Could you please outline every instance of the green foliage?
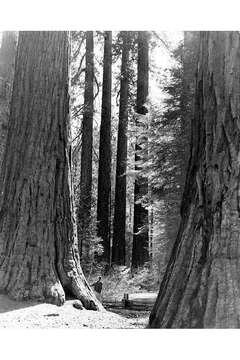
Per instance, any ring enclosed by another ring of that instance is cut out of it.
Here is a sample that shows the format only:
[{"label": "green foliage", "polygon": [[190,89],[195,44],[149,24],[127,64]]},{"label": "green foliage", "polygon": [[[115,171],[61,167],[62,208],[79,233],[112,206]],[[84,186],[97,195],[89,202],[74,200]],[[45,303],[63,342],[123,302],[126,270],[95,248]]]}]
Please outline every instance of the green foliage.
[{"label": "green foliage", "polygon": [[82,257],[81,261],[81,265],[85,274],[89,276],[92,272],[94,272],[98,271],[103,267],[99,265],[98,260],[98,256],[102,256],[104,249],[102,243],[103,239],[97,236],[96,220],[96,216],[94,213],[90,220],[86,235],[88,244],[89,245],[88,256],[86,256]]}]

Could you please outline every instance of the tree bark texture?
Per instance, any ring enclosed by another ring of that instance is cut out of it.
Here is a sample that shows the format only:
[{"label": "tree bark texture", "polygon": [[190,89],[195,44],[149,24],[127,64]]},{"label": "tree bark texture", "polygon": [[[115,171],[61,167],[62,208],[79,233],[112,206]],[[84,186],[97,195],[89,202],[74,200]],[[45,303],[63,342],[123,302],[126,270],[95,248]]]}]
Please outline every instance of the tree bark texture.
[{"label": "tree bark texture", "polygon": [[[142,265],[149,260],[148,217],[148,210],[143,207],[141,203],[141,199],[143,196],[148,194],[148,182],[147,178],[137,174],[134,187],[134,216],[133,239],[132,262],[132,266],[135,268]],[[142,31],[138,31],[138,65],[137,88],[137,103],[136,109],[138,114],[142,115],[146,115],[148,111],[146,105],[149,83],[149,57],[148,32]],[[141,158],[138,153],[141,149],[141,145],[137,139],[136,148],[135,162],[137,163]],[[135,164],[135,169],[138,173],[142,168]],[[136,121],[136,126],[138,126],[138,121]]]},{"label": "tree bark texture", "polygon": [[0,169],[1,167],[4,152],[7,134],[9,113],[9,106],[11,94],[13,78],[14,68],[14,64],[16,48],[16,32],[5,31],[2,36],[2,40],[0,52]]},{"label": "tree bark texture", "polygon": [[150,316],[149,326],[153,328],[161,327],[166,328],[240,328],[240,284],[239,280],[240,260],[239,240],[240,230],[240,212],[239,191],[240,167],[239,163],[240,155],[240,125],[239,121],[240,107],[240,37],[239,32],[202,32],[200,38],[200,54],[198,66],[195,101],[195,113],[192,125],[192,129],[189,164],[183,197],[181,212],[182,218],[178,234],[164,278],[161,284],[158,297]]},{"label": "tree bark texture", "polygon": [[102,257],[108,264],[110,260],[110,206],[111,184],[111,104],[112,72],[112,31],[106,31],[104,35],[104,60],[103,77],[102,108],[101,119],[100,134],[99,157],[98,184],[97,220],[98,222],[98,236],[102,238],[103,240],[104,253]]},{"label": "tree bark texture", "polygon": [[[186,146],[186,150],[189,154],[190,132],[188,129],[191,127],[191,121],[194,114],[194,101],[195,89],[196,73],[197,65],[199,54],[199,45],[200,37],[199,31],[185,31],[184,34],[183,59],[183,92],[181,100],[181,107],[183,110],[184,116],[182,116],[181,126],[182,128],[183,137],[188,138],[185,140]],[[186,172],[188,164],[185,158],[184,172]]]},{"label": "tree bark texture", "polygon": [[84,109],[82,125],[82,139],[81,162],[80,189],[80,196],[78,210],[79,232],[78,230],[79,238],[79,243],[80,253],[82,257],[87,257],[89,253],[89,229],[91,218],[92,187],[92,158],[93,136],[93,124],[94,82],[94,50],[93,31],[86,31],[86,57],[85,80],[84,103]]},{"label": "tree bark texture", "polygon": [[3,203],[0,214],[0,289],[16,300],[34,299],[40,301],[45,301],[60,305],[65,302],[65,292],[73,295],[80,300],[86,309],[102,309],[101,305],[95,297],[82,272],[80,265],[72,198],[70,133],[69,114],[68,75],[69,40],[67,32],[20,32],[17,51],[13,91],[10,112],[9,129],[3,166],[3,180],[0,185],[3,192]]},{"label": "tree bark texture", "polygon": [[112,258],[112,262],[123,266],[125,263],[126,217],[126,177],[127,155],[127,138],[128,116],[128,106],[129,84],[129,65],[130,37],[129,32],[124,31],[122,34],[123,39],[121,72],[120,95],[119,120],[118,131],[117,154],[116,174],[115,195],[115,205],[114,212],[113,233]]}]

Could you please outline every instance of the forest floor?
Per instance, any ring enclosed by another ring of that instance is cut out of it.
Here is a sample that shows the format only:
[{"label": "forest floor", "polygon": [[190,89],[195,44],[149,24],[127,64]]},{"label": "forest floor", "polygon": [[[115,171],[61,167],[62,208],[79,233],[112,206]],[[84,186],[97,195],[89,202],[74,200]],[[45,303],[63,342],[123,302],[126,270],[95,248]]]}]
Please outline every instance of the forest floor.
[{"label": "forest floor", "polygon": [[5,295],[0,295],[0,328],[36,328],[43,329],[50,328],[77,329],[81,328],[110,329],[133,329],[144,328],[147,326],[149,315],[149,311],[134,311],[122,309],[115,309],[112,311],[103,311],[99,312],[95,311],[79,310],[73,307],[73,300],[67,300],[63,306],[59,307],[51,304],[31,302],[19,302],[11,300]]}]

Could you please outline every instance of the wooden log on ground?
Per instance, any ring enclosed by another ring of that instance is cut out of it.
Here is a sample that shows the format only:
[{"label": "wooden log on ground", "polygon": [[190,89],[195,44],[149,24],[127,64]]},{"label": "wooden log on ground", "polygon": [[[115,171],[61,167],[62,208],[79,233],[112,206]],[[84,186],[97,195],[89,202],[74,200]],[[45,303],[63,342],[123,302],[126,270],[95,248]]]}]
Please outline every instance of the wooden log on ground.
[{"label": "wooden log on ground", "polygon": [[135,294],[124,294],[123,302],[126,309],[145,311],[151,310],[155,302],[157,297],[157,293],[137,293]]}]

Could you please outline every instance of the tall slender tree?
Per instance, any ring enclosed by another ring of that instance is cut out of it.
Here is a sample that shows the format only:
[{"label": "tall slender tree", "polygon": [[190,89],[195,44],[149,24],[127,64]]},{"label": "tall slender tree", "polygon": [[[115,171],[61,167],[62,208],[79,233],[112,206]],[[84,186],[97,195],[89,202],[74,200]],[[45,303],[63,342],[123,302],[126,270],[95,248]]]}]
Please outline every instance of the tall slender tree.
[{"label": "tall slender tree", "polygon": [[[141,166],[137,165],[141,159],[139,152],[141,149],[141,145],[138,139],[136,143],[135,168],[137,174],[134,189],[134,220],[133,233],[132,266],[135,268],[144,264],[149,258],[149,252],[148,245],[149,247],[148,220],[148,211],[143,206],[140,199],[148,194],[148,179],[140,174]],[[136,112],[140,115],[146,115],[148,111],[146,106],[149,84],[149,34],[145,31],[138,31],[138,62],[137,73],[138,71],[137,80],[137,97]],[[136,126],[140,126],[138,120],[136,122]]]},{"label": "tall slender tree", "polygon": [[100,134],[99,157],[98,184],[97,216],[98,226],[98,236],[102,238],[104,250],[103,257],[105,261],[109,263],[110,259],[110,205],[111,183],[111,101],[112,93],[111,95],[112,81],[112,32],[107,30],[104,34],[104,52],[103,77],[102,100],[102,108],[101,119]]},{"label": "tall slender tree", "polygon": [[14,68],[14,64],[16,48],[16,32],[5,31],[7,32],[3,32],[1,45],[0,52],[0,167],[1,167],[7,134],[9,113],[9,105],[10,101],[13,78]]},{"label": "tall slender tree", "polygon": [[33,299],[44,301],[48,301],[58,305],[63,304],[65,299],[65,291],[80,299],[86,309],[100,309],[101,305],[95,297],[82,272],[80,265],[73,208],[71,179],[69,105],[68,85],[69,67],[69,38],[67,32],[20,32],[19,36],[8,133],[5,155],[3,163],[3,178],[0,185],[3,192],[3,204],[0,211],[0,288],[16,300]]},{"label": "tall slender tree", "polygon": [[195,112],[192,125],[190,157],[181,210],[182,218],[178,234],[165,275],[161,284],[158,297],[150,316],[149,327],[196,328],[232,328],[239,327],[240,319],[239,295],[240,291],[239,274],[240,265],[239,258],[240,211],[239,198],[239,175],[240,169],[239,160],[240,154],[239,145],[240,141],[239,120],[240,86],[240,32],[202,32],[200,36],[200,53],[197,74],[195,102]]},{"label": "tall slender tree", "polygon": [[78,207],[79,243],[80,252],[81,256],[88,256],[89,250],[89,227],[91,218],[92,188],[92,158],[93,136],[93,122],[94,100],[94,48],[93,31],[86,31],[86,56],[85,79],[84,102],[84,107],[82,125],[82,138],[81,161],[80,188],[80,195]]},{"label": "tall slender tree", "polygon": [[122,47],[121,79],[120,86],[119,124],[118,127],[117,153],[116,174],[115,197],[114,219],[113,226],[112,262],[117,264],[124,265],[125,263],[125,254],[126,222],[126,179],[127,145],[128,110],[129,80],[129,57],[131,33],[124,30],[121,35],[123,40]]}]

